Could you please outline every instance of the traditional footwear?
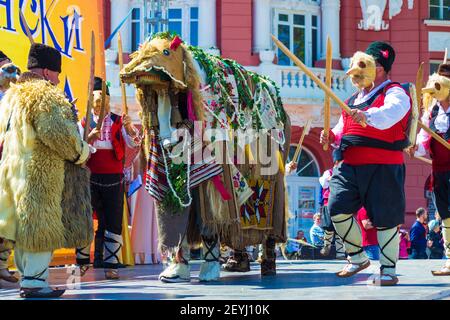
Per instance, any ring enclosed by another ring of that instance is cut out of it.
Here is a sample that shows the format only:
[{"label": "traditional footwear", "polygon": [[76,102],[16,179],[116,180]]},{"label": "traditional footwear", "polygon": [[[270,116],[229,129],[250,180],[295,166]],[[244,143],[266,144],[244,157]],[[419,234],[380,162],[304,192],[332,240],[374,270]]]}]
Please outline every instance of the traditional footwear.
[{"label": "traditional footwear", "polygon": [[14,276],[14,273],[11,273],[7,268],[5,269],[1,269],[0,272],[0,280],[3,280],[12,283],[17,283],[19,279]]},{"label": "traditional footwear", "polygon": [[190,267],[188,264],[182,263],[173,263],[159,275],[159,280],[166,283],[171,283],[190,282]]},{"label": "traditional footwear", "polygon": [[89,265],[81,265],[80,267],[79,265],[80,272],[80,276],[83,277],[89,269]]},{"label": "traditional footwear", "polygon": [[444,266],[441,270],[435,271],[431,271],[431,273],[435,276],[450,276],[450,267],[446,266]]},{"label": "traditional footwear", "polygon": [[331,245],[326,245],[320,250],[320,254],[325,257],[329,256],[331,251]]},{"label": "traditional footwear", "polygon": [[383,286],[393,286],[397,284],[399,280],[397,276],[386,274],[381,274],[381,275],[376,277],[372,280],[372,284],[374,285]]},{"label": "traditional footwear", "polygon": [[117,269],[105,269],[105,278],[108,280],[119,280],[120,278],[119,274]]},{"label": "traditional footwear", "polygon": [[336,276],[343,278],[345,278],[350,277],[363,270],[369,267],[370,265],[370,260],[366,260],[365,262],[359,264],[351,263],[350,260],[341,272],[336,273]]},{"label": "traditional footwear", "polygon": [[248,258],[247,253],[243,252],[238,252],[236,251],[228,260],[223,266],[223,270],[229,272],[249,272],[250,270],[250,262]]},{"label": "traditional footwear", "polygon": [[23,298],[57,298],[64,294],[65,290],[63,289],[53,289],[49,287],[45,287],[47,288],[21,288],[20,291],[20,297]]}]

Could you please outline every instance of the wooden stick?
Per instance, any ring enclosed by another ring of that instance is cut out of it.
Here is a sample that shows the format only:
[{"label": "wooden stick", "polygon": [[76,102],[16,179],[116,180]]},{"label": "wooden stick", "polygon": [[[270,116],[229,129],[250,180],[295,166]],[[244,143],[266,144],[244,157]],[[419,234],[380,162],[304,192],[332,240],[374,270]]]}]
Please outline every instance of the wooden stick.
[{"label": "wooden stick", "polygon": [[91,31],[91,42],[90,73],[90,77],[88,87],[88,102],[87,104],[85,120],[86,122],[84,130],[84,141],[87,141],[90,129],[91,116],[91,112],[93,103],[93,91],[94,87],[95,69],[95,36],[94,31]]},{"label": "wooden stick", "polygon": [[106,82],[104,81],[102,81],[102,101],[101,108],[98,121],[96,125],[96,129],[99,130],[101,130],[103,125],[103,121],[105,116],[106,102]]},{"label": "wooden stick", "polygon": [[414,156],[414,158],[422,161],[430,165],[432,165],[432,160],[421,156]]},{"label": "wooden stick", "polygon": [[299,141],[295,152],[293,157],[291,161],[296,161],[300,154],[305,136],[309,133],[312,122],[311,118],[310,120],[309,118],[307,122],[305,125],[301,136]]},{"label": "wooden stick", "polygon": [[443,64],[446,64],[447,62],[448,52],[448,48],[445,48],[445,53],[443,61]]},{"label": "wooden stick", "polygon": [[[332,99],[347,113],[352,116],[352,109],[348,106],[329,88],[307,67],[282,43],[275,37],[271,35],[272,39],[279,49],[293,61],[297,66],[321,88]],[[361,122],[360,125],[366,128],[367,124],[364,122]]]},{"label": "wooden stick", "polygon": [[[332,64],[332,45],[330,37],[328,37],[327,40],[326,64],[326,84],[331,90]],[[324,107],[324,132],[327,137],[328,137],[330,129],[330,118],[331,116],[330,111],[331,113],[330,106],[330,99],[329,95],[325,94]],[[327,142],[326,144],[323,145],[323,151],[327,151],[329,146]]]},{"label": "wooden stick", "polygon": [[29,40],[31,45],[35,44],[34,43],[34,40],[30,29],[21,10],[19,10],[19,12],[20,18],[25,28],[26,34]]},{"label": "wooden stick", "polygon": [[425,125],[420,121],[418,122],[418,126],[430,135],[440,143],[448,149],[450,150],[450,144],[440,136]]},{"label": "wooden stick", "polygon": [[[118,36],[118,56],[120,72],[123,68],[123,56],[122,41],[121,34],[119,31]],[[122,99],[123,110],[124,114],[128,114],[128,109],[126,91],[125,84],[120,80],[121,87]]]}]

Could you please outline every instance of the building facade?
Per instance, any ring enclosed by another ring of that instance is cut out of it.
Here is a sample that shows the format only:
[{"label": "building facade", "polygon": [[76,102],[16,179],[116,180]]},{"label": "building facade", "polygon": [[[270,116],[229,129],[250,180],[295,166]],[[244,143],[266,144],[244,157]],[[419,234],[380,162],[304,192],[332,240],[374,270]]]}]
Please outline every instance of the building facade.
[{"label": "building facade", "polygon": [[[392,72],[392,80],[400,82],[414,81],[419,63],[424,61],[427,74],[434,71],[443,58],[445,47],[450,48],[450,1],[444,0],[242,0],[173,0],[167,2],[168,8],[162,8],[168,20],[169,29],[180,34],[184,41],[237,61],[252,70],[269,76],[280,86],[283,103],[290,116],[293,127],[291,147],[294,151],[307,119],[313,119],[312,130],[305,140],[297,172],[287,177],[291,214],[291,236],[299,228],[307,229],[311,224],[311,215],[319,209],[319,176],[332,165],[331,151],[324,152],[318,142],[323,125],[323,107],[324,93],[282,53],[276,49],[270,37],[272,33],[296,54],[321,79],[325,78],[325,52],[327,36],[332,40],[333,54],[332,88],[342,100],[348,97],[355,91],[344,74],[353,53],[358,50],[364,50],[370,42],[377,40],[389,41],[398,53]],[[139,0],[104,0],[106,34],[110,34],[131,9],[133,14],[121,30],[125,53],[131,53],[144,41],[148,26],[145,21],[145,9],[151,1]],[[417,160],[406,159],[407,173],[406,185],[407,207],[407,227],[414,218],[415,209],[420,206],[428,206],[430,193],[426,193],[431,167]],[[106,53],[108,78],[112,83],[112,102],[118,105],[121,101],[117,72],[117,45],[114,40]],[[332,101],[331,125],[337,124],[341,111]],[[132,87],[127,87],[127,93],[130,97],[131,109],[137,112],[138,108],[132,97],[134,93]]]}]

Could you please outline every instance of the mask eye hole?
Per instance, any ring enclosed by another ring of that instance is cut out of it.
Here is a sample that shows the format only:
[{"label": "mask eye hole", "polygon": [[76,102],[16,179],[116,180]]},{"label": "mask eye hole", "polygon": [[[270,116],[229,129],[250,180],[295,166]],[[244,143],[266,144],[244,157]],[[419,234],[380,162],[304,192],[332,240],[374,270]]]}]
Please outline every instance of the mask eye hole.
[{"label": "mask eye hole", "polygon": [[359,67],[362,68],[366,68],[366,64],[362,61],[359,61],[358,64]]},{"label": "mask eye hole", "polygon": [[435,83],[435,89],[439,91],[441,90],[441,85],[439,83]]},{"label": "mask eye hole", "polygon": [[169,50],[165,49],[164,48],[163,53],[164,55],[169,56],[170,54]]}]

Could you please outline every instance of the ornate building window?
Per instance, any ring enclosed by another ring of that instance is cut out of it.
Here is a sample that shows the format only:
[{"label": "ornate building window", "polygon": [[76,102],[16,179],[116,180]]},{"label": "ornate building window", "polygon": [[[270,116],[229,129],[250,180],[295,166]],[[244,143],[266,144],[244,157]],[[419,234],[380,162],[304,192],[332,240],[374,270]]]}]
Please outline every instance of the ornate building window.
[{"label": "ornate building window", "polygon": [[[288,48],[308,66],[313,66],[315,61],[319,60],[319,34],[319,16],[308,12],[292,12],[281,10],[275,10],[275,31],[279,40],[285,44]],[[278,50],[278,65],[293,65],[292,61],[280,50]]]},{"label": "ornate building window", "polygon": [[450,0],[430,0],[429,3],[429,7],[430,19],[439,20],[450,20]]},{"label": "ornate building window", "polygon": [[198,7],[183,6],[178,8],[176,7],[171,7],[169,10],[169,31],[177,33],[184,41],[192,45],[198,45],[198,39],[199,35],[198,24],[199,11]]},{"label": "ornate building window", "polygon": [[132,12],[131,21],[131,48],[133,52],[139,49],[139,45],[141,42],[141,9],[139,8],[133,8]]}]

